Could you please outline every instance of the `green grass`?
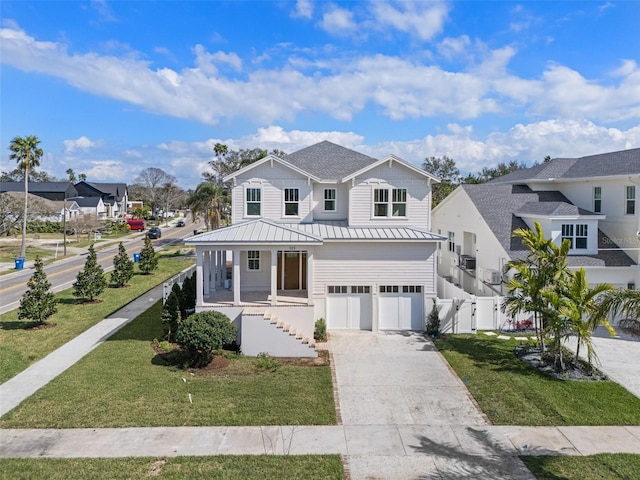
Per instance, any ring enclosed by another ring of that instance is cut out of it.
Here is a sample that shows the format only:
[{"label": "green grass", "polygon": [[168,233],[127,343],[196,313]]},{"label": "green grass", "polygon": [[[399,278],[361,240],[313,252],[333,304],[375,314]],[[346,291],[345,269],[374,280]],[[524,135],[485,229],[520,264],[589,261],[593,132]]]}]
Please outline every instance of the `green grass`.
[{"label": "green grass", "polygon": [[[0,246],[0,262],[12,263],[16,258],[20,256],[20,243],[16,245],[4,245]],[[39,256],[43,258],[52,256],[56,253],[52,250],[49,250],[31,246],[27,246],[25,251],[26,255],[26,260],[29,261],[35,260],[36,256]]]},{"label": "green grass", "polygon": [[627,480],[640,478],[640,455],[624,454],[599,454],[585,457],[566,456],[566,457],[532,456],[520,457],[538,480]]},{"label": "green grass", "polygon": [[28,330],[24,328],[30,323],[17,319],[17,309],[0,316],[0,383],[3,383],[27,367],[33,362],[42,358],[155,286],[192,264],[192,260],[176,259],[159,262],[159,269],[152,275],[135,274],[128,287],[117,289],[109,288],[99,297],[101,302],[93,304],[78,304],[70,288],[56,295],[59,301],[57,314],[49,318],[49,323],[56,323],[55,327],[37,330]]},{"label": "green grass", "polygon": [[507,341],[483,336],[448,335],[442,339],[435,340],[435,344],[452,367],[463,381],[484,412],[494,424],[521,425],[640,425],[640,400],[615,382],[582,382],[557,380],[542,373],[519,360],[513,352],[516,342],[512,340]]},{"label": "green grass", "polygon": [[[255,368],[256,358],[234,357],[224,369],[191,371],[165,365],[150,346],[153,338],[161,338],[163,328],[160,322],[161,302],[159,302],[65,372],[6,415],[0,421],[0,427],[35,428],[57,428],[159,426],[319,425],[336,423],[331,375],[329,366],[301,366],[282,364],[274,372]],[[188,401],[191,393],[193,404]]]},{"label": "green grass", "polygon": [[338,480],[344,478],[342,462],[338,455],[294,456],[264,456],[257,456],[172,457],[159,459],[152,458],[80,459],[0,459],[0,469],[3,473],[3,478],[10,479],[85,480],[109,480],[155,478],[168,480],[173,479],[207,480],[212,479],[241,480],[286,479],[326,480]]}]

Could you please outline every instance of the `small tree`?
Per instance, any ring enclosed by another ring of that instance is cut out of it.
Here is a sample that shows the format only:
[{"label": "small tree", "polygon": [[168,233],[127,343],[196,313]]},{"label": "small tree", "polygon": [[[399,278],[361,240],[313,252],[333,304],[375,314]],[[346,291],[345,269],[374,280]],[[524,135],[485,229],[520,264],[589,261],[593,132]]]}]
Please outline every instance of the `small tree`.
[{"label": "small tree", "polygon": [[118,253],[113,259],[114,269],[111,274],[111,283],[117,288],[123,287],[132,279],[134,272],[134,263],[128,256],[125,248],[122,242],[119,242]]},{"label": "small tree", "polygon": [[140,253],[139,268],[142,273],[146,275],[150,273],[158,268],[158,259],[157,257],[151,241],[147,235],[144,241],[144,245]]},{"label": "small tree", "polygon": [[107,287],[107,281],[104,274],[103,268],[98,263],[94,247],[92,244],[89,248],[89,253],[83,270],[78,273],[76,281],[73,285],[73,295],[82,299],[86,302],[94,301]]},{"label": "small tree", "polygon": [[176,332],[180,322],[180,315],[179,300],[177,294],[172,290],[164,304],[161,316],[161,321],[166,325],[165,334],[166,339],[171,342],[175,341]]},{"label": "small tree", "polygon": [[433,337],[438,337],[440,333],[440,328],[441,320],[440,322],[439,312],[440,308],[437,304],[435,298],[434,298],[431,312],[428,317],[428,321],[426,325],[425,332],[428,336]]},{"label": "small tree", "polygon": [[18,314],[18,319],[28,319],[33,321],[40,325],[45,324],[48,318],[57,312],[55,295],[49,291],[51,286],[44,271],[42,259],[36,256],[35,265],[35,271],[27,284],[28,288],[21,299]]},{"label": "small tree", "polygon": [[195,307],[196,284],[195,273],[191,277],[186,277],[183,283],[181,291],[179,295],[180,308],[182,316],[182,318],[186,318],[188,315],[188,311],[193,310]]},{"label": "small tree", "polygon": [[236,326],[232,324],[228,317],[220,312],[210,311],[204,311],[190,316],[179,324],[176,335],[176,340],[179,345],[189,352],[192,360],[192,364],[197,367],[207,365],[213,356],[214,352],[222,348],[226,344],[230,344],[236,339],[237,333]]}]

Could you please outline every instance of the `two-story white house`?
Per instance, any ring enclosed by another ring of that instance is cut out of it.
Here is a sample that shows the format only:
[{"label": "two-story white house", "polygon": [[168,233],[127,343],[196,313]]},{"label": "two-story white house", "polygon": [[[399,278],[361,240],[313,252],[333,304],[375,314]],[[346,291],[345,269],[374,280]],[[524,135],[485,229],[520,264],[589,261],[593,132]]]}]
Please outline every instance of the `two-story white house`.
[{"label": "two-story white house", "polygon": [[528,252],[519,240],[513,237],[513,230],[520,228],[533,228],[534,222],[540,223],[547,238],[551,238],[559,245],[565,237],[572,242],[567,265],[572,269],[585,268],[589,282],[593,284],[608,282],[620,288],[636,288],[640,281],[640,207],[637,193],[640,188],[640,148],[577,158],[559,158],[531,168],[519,170],[485,184],[460,186],[433,210],[433,229],[447,237],[447,242],[442,244],[438,262],[439,275],[462,287],[467,292],[477,295],[505,294],[505,266],[510,260],[524,258]]},{"label": "two-story white house", "polygon": [[[431,232],[431,187],[437,178],[393,155],[380,160],[325,141],[280,158],[272,154],[228,176],[224,181],[232,181],[232,225],[192,237],[185,242],[196,247],[197,260],[197,311],[212,309],[224,312],[240,327],[241,347],[245,354],[252,355],[265,351],[277,356],[310,355],[315,320],[325,318],[329,329],[404,330],[422,330],[436,294],[436,248],[442,237]],[[231,279],[226,278],[226,251],[232,251]],[[282,340],[286,336],[303,343],[303,348],[291,347],[292,342]]]}]

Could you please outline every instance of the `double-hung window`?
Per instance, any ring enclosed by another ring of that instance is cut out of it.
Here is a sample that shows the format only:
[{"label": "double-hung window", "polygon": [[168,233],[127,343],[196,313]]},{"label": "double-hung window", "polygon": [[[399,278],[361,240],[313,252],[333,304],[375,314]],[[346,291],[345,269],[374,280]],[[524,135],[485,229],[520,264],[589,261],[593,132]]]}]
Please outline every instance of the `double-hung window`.
[{"label": "double-hung window", "polygon": [[636,190],[635,186],[626,186],[626,197],[625,208],[626,214],[635,215]]},{"label": "double-hung window", "polygon": [[407,207],[407,193],[406,189],[393,189],[382,188],[378,189],[374,189],[374,195],[373,200],[374,206],[373,213],[374,217],[406,217]]},{"label": "double-hung window", "polygon": [[388,215],[389,189],[374,189],[374,217],[387,217]]},{"label": "double-hung window", "polygon": [[246,188],[246,216],[261,216],[261,192],[260,188]]},{"label": "double-hung window", "polygon": [[601,213],[602,209],[602,188],[599,186],[595,186],[597,187],[593,187],[593,211],[596,213]]},{"label": "double-hung window", "polygon": [[392,216],[397,217],[406,217],[406,210],[407,194],[406,189],[392,189]]},{"label": "double-hung window", "polygon": [[250,250],[247,252],[247,256],[248,264],[247,263],[248,270],[260,270],[260,251],[254,250]]},{"label": "double-hung window", "polygon": [[324,189],[324,211],[330,212],[336,211],[336,189],[330,188],[332,189]]},{"label": "double-hung window", "polygon": [[575,249],[586,249],[587,245],[588,229],[586,224],[576,224],[575,245]]},{"label": "double-hung window", "polygon": [[285,216],[298,216],[299,212],[299,189],[295,188],[285,188],[284,190]]},{"label": "double-hung window", "polygon": [[448,233],[448,251],[453,252],[455,252],[455,233],[450,231]]}]

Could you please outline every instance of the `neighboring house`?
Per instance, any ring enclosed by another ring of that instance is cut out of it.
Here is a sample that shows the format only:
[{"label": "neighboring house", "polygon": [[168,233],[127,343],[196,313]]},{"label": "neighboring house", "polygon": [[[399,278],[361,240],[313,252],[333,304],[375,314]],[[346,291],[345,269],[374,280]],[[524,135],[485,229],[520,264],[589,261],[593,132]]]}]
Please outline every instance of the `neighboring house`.
[{"label": "neighboring house", "polygon": [[571,269],[585,268],[590,284],[609,282],[620,288],[636,288],[640,281],[640,270],[638,266],[640,241],[640,213],[637,192],[640,187],[640,148],[578,158],[560,158],[531,168],[519,170],[485,184],[460,186],[433,210],[433,229],[447,237],[447,242],[442,244],[438,261],[438,273],[471,294],[480,295],[505,294],[505,265],[511,260],[525,258],[528,252],[519,240],[513,237],[513,230],[520,228],[533,228],[534,222],[540,222],[546,237],[560,244],[565,237],[572,242],[567,263]]},{"label": "neighboring house", "polygon": [[[58,201],[62,201],[66,198],[78,196],[78,192],[73,184],[69,182],[28,182],[28,189],[29,193],[49,200]],[[0,182],[0,192],[24,192],[24,182]]]},{"label": "neighboring house", "polygon": [[100,197],[85,197],[81,196],[73,199],[80,209],[80,218],[86,215],[90,215],[94,217],[99,220],[106,218],[106,212],[107,210],[104,203]]},{"label": "neighboring house", "polygon": [[125,215],[128,201],[127,185],[123,183],[101,183],[82,181],[75,184],[79,196],[88,197],[98,197],[102,199],[105,209],[104,218],[114,218]]},{"label": "neighboring house", "polygon": [[[311,343],[315,319],[325,318],[329,329],[422,330],[436,294],[436,248],[442,237],[431,232],[431,185],[438,180],[428,173],[392,155],[379,160],[325,141],[280,158],[270,155],[226,177],[224,181],[232,181],[232,225],[192,237],[185,242],[196,247],[197,259],[197,311],[211,309],[224,312],[239,325],[242,351],[251,356],[263,351],[279,356],[308,356],[309,348],[286,347],[296,336]],[[232,251],[232,274],[228,282],[231,292],[225,290],[227,251]]]}]

